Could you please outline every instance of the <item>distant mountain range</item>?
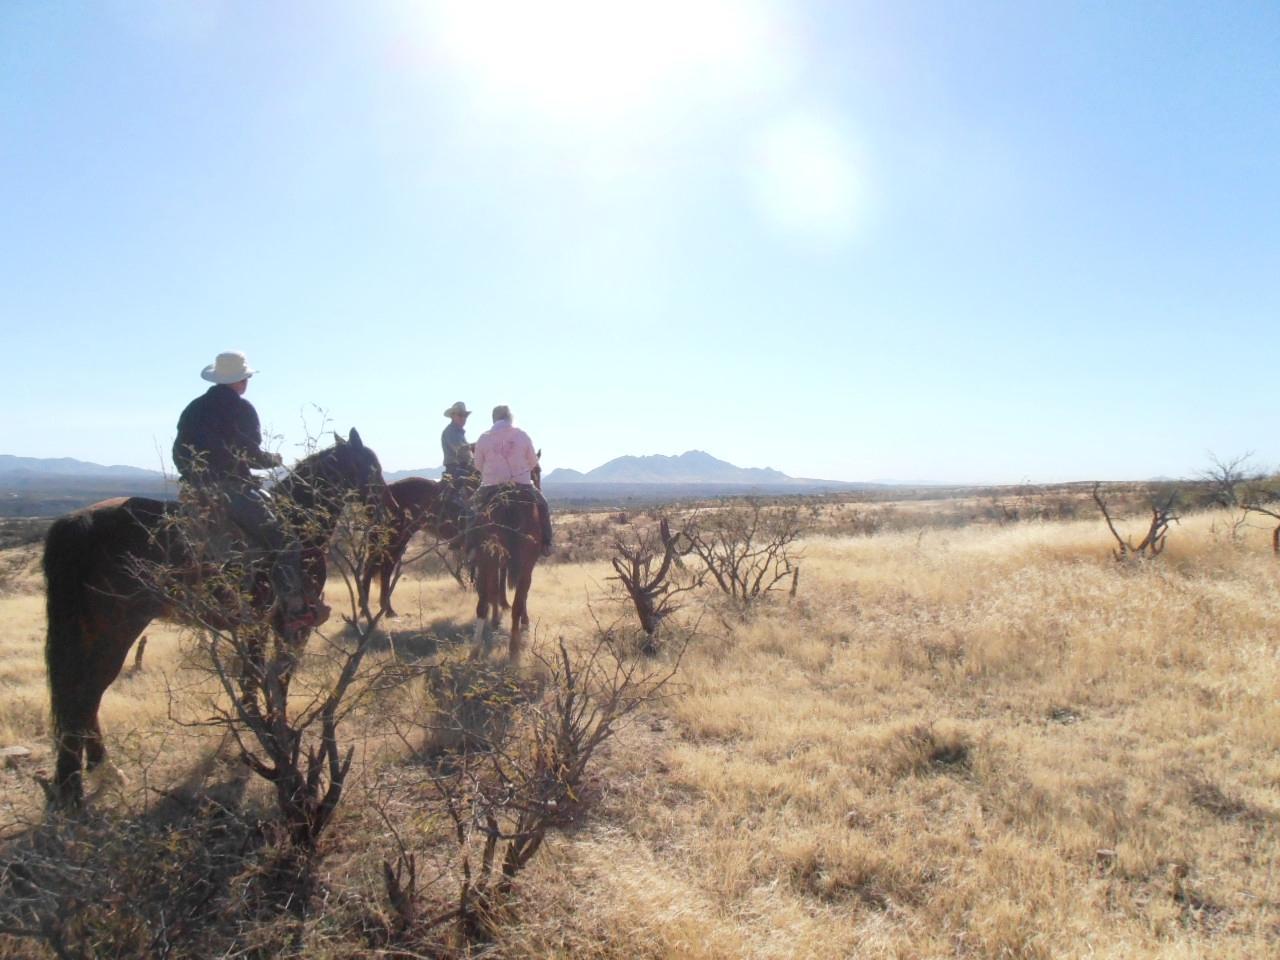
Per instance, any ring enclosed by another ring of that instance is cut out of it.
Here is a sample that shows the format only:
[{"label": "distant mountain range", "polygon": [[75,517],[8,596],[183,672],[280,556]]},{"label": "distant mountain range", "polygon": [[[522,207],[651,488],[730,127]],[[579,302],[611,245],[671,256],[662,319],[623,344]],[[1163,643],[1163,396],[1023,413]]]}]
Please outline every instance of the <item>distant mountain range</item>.
[{"label": "distant mountain range", "polygon": [[175,482],[160,472],[128,466],[104,465],[67,458],[48,459],[0,455],[0,516],[54,516],[110,497],[125,496],[172,497],[176,491]]},{"label": "distant mountain range", "polygon": [[[36,485],[58,480],[113,479],[151,484],[173,482],[161,472],[123,465],[105,465],[68,458],[37,458],[0,455],[0,488]],[[387,472],[384,476],[389,482],[411,476],[439,479],[443,468],[438,467]]]},{"label": "distant mountain range", "polygon": [[[587,472],[566,468],[558,468],[544,475],[543,483],[549,486],[576,484],[666,484],[687,485],[696,484],[764,486],[771,487],[799,484],[809,486],[826,481],[798,480],[772,468],[742,468],[717,458],[705,452],[694,450],[678,455],[621,456]],[[385,472],[384,476],[390,482],[412,476],[438,479],[443,471],[441,467]]]},{"label": "distant mountain range", "polygon": [[164,478],[162,473],[130,466],[116,465],[107,466],[68,458],[37,458],[0,455],[0,477],[6,478],[28,476],[85,477]]},{"label": "distant mountain range", "polygon": [[[679,455],[621,456],[587,472],[564,468],[551,471],[542,478],[548,484],[590,483],[654,484],[741,484],[757,486],[828,483],[824,481],[797,479],[771,468],[743,468],[719,459],[703,451],[691,450]],[[149,485],[166,482],[166,476],[158,471],[123,465],[105,465],[68,458],[38,458],[0,455],[0,484],[9,487],[59,479],[68,480],[89,478],[139,482]],[[385,478],[390,481],[416,476],[439,479],[443,468],[435,467],[385,472]]]},{"label": "distant mountain range", "polygon": [[[551,471],[542,478],[548,498],[565,502],[666,500],[679,498],[728,496],[751,492],[793,494],[867,488],[879,485],[793,478],[773,468],[742,468],[701,451],[695,450],[678,455],[621,456],[587,472],[564,468]],[[127,466],[109,466],[67,458],[48,459],[0,455],[0,516],[48,516],[113,496],[173,496],[176,492],[175,480],[160,472]],[[414,475],[438,480],[443,468],[437,467],[385,472],[388,483]]]}]

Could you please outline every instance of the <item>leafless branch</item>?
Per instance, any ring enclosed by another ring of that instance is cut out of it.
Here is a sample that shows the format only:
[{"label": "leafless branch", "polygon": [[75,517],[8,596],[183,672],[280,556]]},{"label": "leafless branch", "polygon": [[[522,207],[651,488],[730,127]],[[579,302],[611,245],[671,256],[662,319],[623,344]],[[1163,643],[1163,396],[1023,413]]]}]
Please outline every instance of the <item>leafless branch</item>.
[{"label": "leafless branch", "polygon": [[1092,492],[1092,496],[1118,546],[1112,551],[1115,559],[1119,562],[1135,559],[1142,560],[1160,555],[1165,547],[1168,527],[1180,519],[1174,512],[1179,491],[1172,489],[1160,495],[1153,495],[1150,502],[1151,518],[1145,536],[1135,545],[1131,538],[1122,537],[1117,529],[1109,507],[1102,495],[1100,483],[1095,483]]}]

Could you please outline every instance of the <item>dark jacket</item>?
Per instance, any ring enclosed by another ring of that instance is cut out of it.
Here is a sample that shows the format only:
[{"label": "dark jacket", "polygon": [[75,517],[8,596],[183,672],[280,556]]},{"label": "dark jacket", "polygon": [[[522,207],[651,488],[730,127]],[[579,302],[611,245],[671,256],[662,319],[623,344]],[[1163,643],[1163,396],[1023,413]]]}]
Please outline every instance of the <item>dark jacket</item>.
[{"label": "dark jacket", "polygon": [[206,393],[192,401],[180,416],[172,457],[182,479],[190,483],[218,483],[230,481],[255,483],[250,468],[267,468],[278,463],[274,456],[262,450],[259,418],[253,406],[228,385],[214,385]]}]

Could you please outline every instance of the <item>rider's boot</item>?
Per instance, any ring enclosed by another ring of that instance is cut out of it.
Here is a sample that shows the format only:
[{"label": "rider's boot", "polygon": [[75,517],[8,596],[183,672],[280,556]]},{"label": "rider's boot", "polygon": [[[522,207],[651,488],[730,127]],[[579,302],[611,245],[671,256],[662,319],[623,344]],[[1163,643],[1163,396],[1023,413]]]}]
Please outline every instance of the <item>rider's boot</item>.
[{"label": "rider's boot", "polygon": [[300,575],[291,562],[277,560],[272,569],[272,578],[280,607],[283,633],[286,640],[292,640],[302,632],[323,623],[328,617],[330,610],[323,602],[322,597],[317,597],[314,603],[308,603],[300,582]]}]

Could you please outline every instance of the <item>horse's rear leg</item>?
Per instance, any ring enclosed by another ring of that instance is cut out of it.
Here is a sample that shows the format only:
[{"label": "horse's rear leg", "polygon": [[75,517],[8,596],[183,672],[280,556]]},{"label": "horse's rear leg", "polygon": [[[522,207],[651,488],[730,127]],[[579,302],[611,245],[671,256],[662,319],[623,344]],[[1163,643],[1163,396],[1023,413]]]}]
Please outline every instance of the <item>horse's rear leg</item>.
[{"label": "horse's rear leg", "polygon": [[379,570],[380,602],[380,609],[383,615],[389,618],[399,617],[391,603],[391,598],[393,590],[392,583],[392,578],[400,559],[403,555],[403,550],[393,562],[391,558],[385,559]]},{"label": "horse's rear leg", "polygon": [[486,598],[485,584],[479,578],[485,575],[483,570],[477,573],[477,591],[478,597],[475,616],[473,634],[473,645],[479,650],[484,640],[485,630],[489,615],[488,604]]},{"label": "horse's rear leg", "polygon": [[105,687],[100,690],[78,690],[77,703],[68,706],[60,722],[61,729],[56,745],[55,785],[59,799],[77,805],[84,797],[83,773],[93,772],[107,761],[107,755],[98,718],[98,710]]},{"label": "horse's rear leg", "polygon": [[495,564],[482,562],[477,573],[477,588],[478,598],[474,634],[474,641],[480,651],[487,653],[489,648],[489,641],[501,618],[501,609],[497,601],[500,581],[498,571]]},{"label": "horse's rear leg", "polygon": [[117,621],[114,636],[105,639],[98,648],[99,655],[94,666],[92,685],[89,692],[89,710],[83,738],[87,771],[100,770],[115,780],[124,780],[124,774],[108,760],[99,720],[99,709],[104,692],[118,677],[123,667],[130,649],[153,618],[147,614]]},{"label": "horse's rear leg", "polygon": [[128,619],[111,612],[103,612],[81,625],[85,635],[95,639],[90,648],[91,655],[71,667],[69,673],[60,672],[57,704],[59,733],[56,748],[55,784],[60,798],[78,803],[83,797],[82,759],[86,771],[104,770],[119,780],[124,776],[109,762],[99,720],[101,700],[106,690],[119,675],[131,647],[151,619],[150,615]]},{"label": "horse's rear leg", "polygon": [[524,629],[528,626],[527,599],[531,583],[531,571],[521,576],[516,583],[511,608],[511,620],[512,624],[509,648],[509,658],[514,661],[519,658],[522,646]]},{"label": "horse's rear leg", "polygon": [[369,603],[370,599],[372,582],[375,571],[381,572],[381,566],[377,560],[370,559],[362,573],[357,586],[357,598],[361,614],[368,619],[372,619]]}]

